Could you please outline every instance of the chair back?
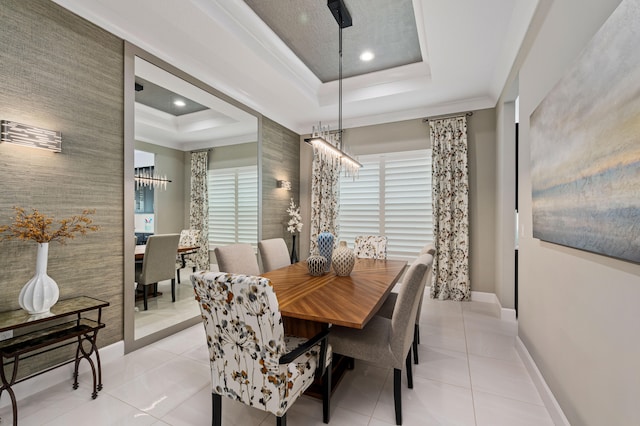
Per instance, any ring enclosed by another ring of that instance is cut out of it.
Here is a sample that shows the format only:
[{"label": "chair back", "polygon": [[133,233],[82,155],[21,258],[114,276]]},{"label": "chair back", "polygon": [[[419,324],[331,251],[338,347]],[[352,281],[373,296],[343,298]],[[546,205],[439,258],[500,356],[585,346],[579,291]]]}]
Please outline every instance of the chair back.
[{"label": "chair back", "polygon": [[174,278],[175,274],[175,261],[180,235],[178,234],[166,234],[162,235],[153,235],[148,237],[145,249],[145,253],[140,273],[136,280],[140,284],[149,284]]},{"label": "chair back", "polygon": [[259,275],[260,273],[258,262],[252,246],[249,244],[234,244],[221,247],[216,247],[214,251],[217,261],[219,271],[235,274],[254,275]]},{"label": "chair back", "polygon": [[268,272],[291,264],[290,258],[286,244],[283,238],[275,238],[271,239],[263,240],[258,243],[258,247],[262,261],[263,271]]},{"label": "chair back", "polygon": [[200,237],[201,231],[192,229],[183,229],[180,234],[179,246],[189,247],[196,246],[200,246]]},{"label": "chair back", "polygon": [[[203,245],[200,240],[201,236],[201,231],[192,229],[185,229],[181,231],[180,236],[179,246],[186,247],[199,247]],[[176,255],[176,268],[180,269],[188,266],[197,267],[195,260],[197,253],[184,253]]]},{"label": "chair back", "polygon": [[401,363],[404,359],[413,341],[415,320],[420,300],[423,293],[425,282],[424,278],[428,270],[431,266],[433,259],[431,255],[426,254],[420,256],[411,265],[405,275],[405,278],[398,294],[392,316],[391,321],[392,332],[390,338],[390,344],[392,352],[399,358]]},{"label": "chair back", "polygon": [[279,367],[279,360],[287,351],[284,339],[284,330],[278,302],[271,283],[267,278],[226,273],[201,271],[192,275],[191,279],[200,308],[205,330],[207,335],[213,392],[276,414],[281,409],[278,405],[281,398],[276,396],[287,391],[287,383],[286,370],[282,371]]},{"label": "chair back", "polygon": [[369,236],[357,236],[355,240],[354,251],[355,256],[359,258],[382,259],[387,259],[387,236],[382,236],[371,235]]},{"label": "chair back", "polygon": [[420,254],[421,255],[426,254],[435,255],[435,247],[433,243],[428,243],[421,249]]}]

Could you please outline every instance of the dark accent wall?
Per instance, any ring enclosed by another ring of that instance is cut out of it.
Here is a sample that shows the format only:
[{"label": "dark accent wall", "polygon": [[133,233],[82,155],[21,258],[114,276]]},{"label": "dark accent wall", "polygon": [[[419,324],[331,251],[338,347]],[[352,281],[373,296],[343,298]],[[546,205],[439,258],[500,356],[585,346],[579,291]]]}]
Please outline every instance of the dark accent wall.
[{"label": "dark accent wall", "polygon": [[[286,231],[286,223],[290,217],[286,213],[291,197],[299,206],[300,166],[300,135],[263,116],[262,123],[262,226],[262,239],[283,237],[291,250],[291,234]],[[292,186],[291,192],[276,187],[277,180],[286,180],[291,182]],[[305,226],[303,233],[307,230]]]},{"label": "dark accent wall", "polygon": [[[87,208],[96,208],[95,222],[101,227],[100,231],[68,241],[66,245],[52,243],[49,249],[48,273],[59,285],[61,299],[85,295],[108,301],[111,305],[102,314],[107,326],[98,336],[99,347],[123,340],[123,41],[118,38],[47,0],[3,0],[0,9],[0,45],[3,49],[0,66],[0,118],[62,132],[62,152],[58,154],[0,142],[0,224],[7,224],[13,214],[12,205],[38,209],[43,213],[61,218],[77,214]],[[36,243],[31,241],[0,241],[0,281],[2,288],[0,311],[17,309],[19,291],[35,272]],[[44,357],[49,364],[66,355],[58,353],[51,356],[36,358],[26,365],[22,374],[45,366]]]}]

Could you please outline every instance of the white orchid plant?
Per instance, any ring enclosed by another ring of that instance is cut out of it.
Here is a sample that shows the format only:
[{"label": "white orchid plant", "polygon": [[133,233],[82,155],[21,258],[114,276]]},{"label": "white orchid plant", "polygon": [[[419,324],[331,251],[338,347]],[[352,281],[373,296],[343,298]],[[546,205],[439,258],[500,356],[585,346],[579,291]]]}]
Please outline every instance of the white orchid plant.
[{"label": "white orchid plant", "polygon": [[293,198],[291,198],[290,204],[287,210],[288,215],[289,214],[290,218],[287,224],[287,231],[293,234],[301,232],[303,225],[301,218],[299,206],[295,205]]}]

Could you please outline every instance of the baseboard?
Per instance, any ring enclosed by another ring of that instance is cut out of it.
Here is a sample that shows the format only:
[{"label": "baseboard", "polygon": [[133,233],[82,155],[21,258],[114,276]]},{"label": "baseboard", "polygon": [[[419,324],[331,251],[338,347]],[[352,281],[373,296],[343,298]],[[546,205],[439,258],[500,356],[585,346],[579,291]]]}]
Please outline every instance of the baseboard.
[{"label": "baseboard", "polygon": [[528,371],[542,399],[544,404],[552,419],[555,425],[562,426],[570,426],[569,422],[551,391],[534,361],[524,344],[518,336],[516,336],[516,349],[520,357]]},{"label": "baseboard", "polygon": [[509,308],[503,308],[498,297],[494,293],[490,293],[473,291],[471,293],[471,300],[476,301],[496,304],[500,307],[501,320],[510,321],[516,321],[516,314],[515,309]]},{"label": "baseboard", "polygon": [[[19,383],[12,387],[18,401],[61,383],[68,382],[70,392],[72,383],[74,364],[72,363],[42,374]],[[124,341],[120,341],[105,347],[99,349],[100,357],[102,368],[110,362],[118,359],[124,356]],[[79,372],[81,374],[91,370],[88,362],[84,361],[80,363]],[[8,395],[4,398],[0,399],[0,407],[4,407],[12,404]]]},{"label": "baseboard", "polygon": [[498,303],[498,299],[494,293],[481,292],[475,291],[471,291],[471,300],[473,301],[491,303]]}]

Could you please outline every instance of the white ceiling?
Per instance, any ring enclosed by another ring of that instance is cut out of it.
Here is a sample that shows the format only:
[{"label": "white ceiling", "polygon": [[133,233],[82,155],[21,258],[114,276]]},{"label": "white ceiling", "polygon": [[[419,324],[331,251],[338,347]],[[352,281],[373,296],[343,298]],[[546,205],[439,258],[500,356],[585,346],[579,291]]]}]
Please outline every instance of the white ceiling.
[{"label": "white ceiling", "polygon": [[135,103],[135,139],[141,141],[176,149],[187,151],[257,141],[257,117],[246,112],[174,75],[136,56],[134,65],[136,76],[144,79],[205,107],[206,109],[182,115],[175,115],[139,102]]},{"label": "white ceiling", "polygon": [[[166,61],[296,132],[305,134],[319,121],[336,128],[338,114],[338,90],[336,81],[322,83],[242,0],[108,0],[52,0],[62,6]],[[416,63],[349,78],[343,81],[343,124],[345,128],[494,107],[506,80],[539,0],[412,0],[423,62]],[[289,7],[297,7],[305,3],[288,0]]]}]

